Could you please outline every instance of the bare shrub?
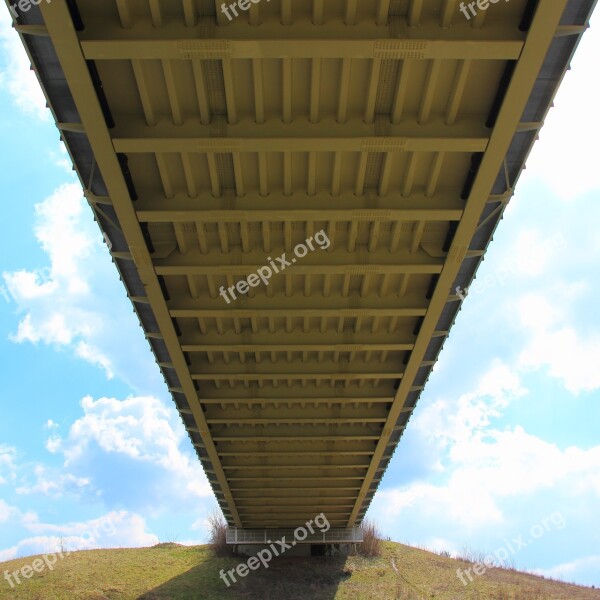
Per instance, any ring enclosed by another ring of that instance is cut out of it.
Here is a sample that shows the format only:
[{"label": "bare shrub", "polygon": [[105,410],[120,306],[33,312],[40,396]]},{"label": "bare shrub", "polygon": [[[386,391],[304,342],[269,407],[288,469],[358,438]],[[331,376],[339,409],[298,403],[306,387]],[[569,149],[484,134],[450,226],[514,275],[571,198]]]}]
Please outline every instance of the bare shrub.
[{"label": "bare shrub", "polygon": [[363,543],[358,545],[358,554],[365,556],[380,556],[382,549],[382,536],[378,527],[374,521],[370,520],[365,520],[362,525],[363,537]]},{"label": "bare shrub", "polygon": [[225,556],[231,554],[231,550],[226,541],[227,524],[222,514],[218,509],[214,509],[208,516],[209,544],[217,556]]}]

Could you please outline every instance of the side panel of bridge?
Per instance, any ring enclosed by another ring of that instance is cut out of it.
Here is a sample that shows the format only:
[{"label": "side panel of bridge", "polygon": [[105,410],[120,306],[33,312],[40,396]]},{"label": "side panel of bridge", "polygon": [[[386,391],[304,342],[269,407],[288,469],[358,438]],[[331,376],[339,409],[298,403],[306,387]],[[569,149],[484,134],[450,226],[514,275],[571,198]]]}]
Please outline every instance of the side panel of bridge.
[{"label": "side panel of bridge", "polygon": [[188,0],[52,0],[21,14],[16,21],[97,220],[112,245],[112,255],[175,402],[229,525],[248,528],[294,527],[323,512],[333,527],[349,528],[361,522],[413,410],[508,200],[595,2],[591,0],[509,1],[465,15],[454,0],[277,0],[240,3],[230,21],[219,3]]}]

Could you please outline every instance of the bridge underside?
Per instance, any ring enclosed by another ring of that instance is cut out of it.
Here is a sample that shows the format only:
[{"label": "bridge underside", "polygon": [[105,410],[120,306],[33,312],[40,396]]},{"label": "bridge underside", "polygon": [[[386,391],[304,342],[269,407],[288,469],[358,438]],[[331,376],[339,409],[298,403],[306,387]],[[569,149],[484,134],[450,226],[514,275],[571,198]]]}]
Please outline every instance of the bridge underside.
[{"label": "bridge underside", "polygon": [[[469,286],[504,209],[594,5],[594,0],[512,1],[492,4],[467,18],[454,0],[261,0],[229,21],[217,2],[194,0],[54,0],[21,13],[16,22],[97,220],[112,247],[111,252],[153,352],[228,523],[239,528],[294,527],[323,512],[333,527],[348,528],[361,523],[461,305],[459,292]],[[262,282],[247,277],[268,266],[273,274]]]}]

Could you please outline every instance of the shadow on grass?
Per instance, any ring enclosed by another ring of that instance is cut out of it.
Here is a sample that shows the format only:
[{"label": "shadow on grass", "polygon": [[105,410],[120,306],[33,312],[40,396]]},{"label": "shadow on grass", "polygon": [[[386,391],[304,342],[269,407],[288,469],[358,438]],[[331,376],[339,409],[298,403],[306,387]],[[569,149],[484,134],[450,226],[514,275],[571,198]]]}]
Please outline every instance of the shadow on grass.
[{"label": "shadow on grass", "polygon": [[247,556],[222,558],[211,557],[197,566],[138,597],[138,600],[215,600],[219,599],[278,600],[297,600],[309,598],[316,600],[331,600],[335,597],[339,584],[351,576],[351,570],[346,567],[346,558],[318,557],[279,557],[272,560],[268,568],[259,567],[257,571],[250,571],[246,577],[241,578],[236,575],[237,581],[228,587],[219,576],[219,571],[234,569],[240,562],[247,561]]}]

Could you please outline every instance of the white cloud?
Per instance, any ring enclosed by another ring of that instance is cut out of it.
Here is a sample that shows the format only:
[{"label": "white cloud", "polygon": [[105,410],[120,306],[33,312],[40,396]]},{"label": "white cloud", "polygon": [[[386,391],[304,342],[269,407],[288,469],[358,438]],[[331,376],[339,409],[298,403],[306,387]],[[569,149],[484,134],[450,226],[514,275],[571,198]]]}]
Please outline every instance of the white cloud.
[{"label": "white cloud", "polygon": [[[567,74],[554,102],[555,107],[551,110],[527,165],[531,169],[543,175],[544,183],[564,200],[573,200],[582,194],[600,187],[600,171],[597,167],[597,149],[595,142],[600,136],[600,120],[589,115],[595,115],[600,101],[600,87],[590,80],[590,76],[597,71],[597,57],[600,53],[600,36],[593,32],[586,32],[572,63],[572,68]],[[564,151],[556,151],[559,145]]]},{"label": "white cloud", "polygon": [[203,516],[195,520],[190,527],[191,530],[196,531],[198,530],[207,531],[209,530],[210,524],[208,516]]},{"label": "white cloud", "polygon": [[463,395],[456,401],[441,399],[429,403],[415,416],[413,427],[421,431],[425,437],[438,442],[442,446],[446,446],[449,442],[453,442],[455,449],[460,449],[460,445],[470,441],[475,431],[480,430],[489,424],[491,419],[499,415],[501,409],[507,405],[510,401],[523,395],[526,391],[521,387],[519,377],[502,363],[497,363],[481,378],[475,392]]},{"label": "white cloud", "polygon": [[0,46],[4,59],[0,67],[0,87],[8,90],[17,105],[27,114],[45,120],[50,120],[50,112],[46,107],[46,101],[34,72],[30,68],[30,62],[18,35],[12,27],[12,21],[9,11],[3,9],[0,13]]},{"label": "white cloud", "polygon": [[538,570],[541,574],[547,577],[559,579],[566,581],[580,580],[588,573],[591,575],[589,579],[600,584],[600,579],[598,575],[600,572],[600,555],[595,555],[582,558],[569,562],[563,563],[552,568]]},{"label": "white cloud", "polygon": [[[21,499],[30,498],[36,500],[64,498],[68,496],[77,503],[92,506],[103,505],[112,511],[100,519],[76,523],[58,524],[43,522],[36,514],[0,500],[0,522],[22,527],[29,533],[21,541],[3,549],[0,543],[0,561],[35,553],[56,552],[61,545],[70,551],[87,548],[125,546],[146,546],[158,543],[160,538],[148,531],[144,519],[149,515],[157,518],[167,510],[170,515],[175,505],[181,513],[189,510],[192,522],[199,513],[204,515],[207,504],[214,502],[209,484],[198,460],[192,452],[186,452],[187,436],[175,412],[154,397],[131,397],[124,400],[84,397],[81,402],[84,415],[73,423],[62,437],[53,420],[48,420],[43,427],[51,437],[51,448],[65,459],[60,468],[37,464],[32,470],[29,466],[27,478],[20,473],[19,485],[14,491]],[[3,445],[0,449],[0,464],[14,470],[16,451]]]},{"label": "white cloud", "polygon": [[54,151],[50,150],[49,155],[53,163],[63,171],[71,176],[73,173],[73,166],[69,155],[66,147],[62,139],[59,143],[58,150]]},{"label": "white cloud", "polygon": [[18,509],[7,504],[4,500],[0,499],[0,524],[8,522],[11,519],[19,514]]},{"label": "white cloud", "polygon": [[45,446],[47,450],[51,453],[56,453],[60,451],[61,441],[60,436],[54,435],[49,438],[46,442]]},{"label": "white cloud", "polygon": [[429,521],[438,515],[444,515],[444,519],[450,519],[462,527],[469,528],[479,525],[497,523],[502,520],[502,514],[486,490],[476,485],[476,482],[468,481],[469,485],[464,487],[465,478],[459,475],[451,480],[446,486],[440,486],[419,482],[400,488],[383,490],[378,492],[374,499],[371,511],[387,521],[394,521],[400,516],[411,519],[417,518]]},{"label": "white cloud", "polygon": [[[574,394],[586,391],[592,391],[600,388],[600,370],[598,364],[600,353],[600,332],[591,330],[584,334],[577,332],[575,328],[568,323],[570,315],[566,311],[568,300],[560,299],[557,293],[552,304],[547,296],[536,294],[528,294],[517,301],[517,314],[522,326],[529,334],[529,338],[519,357],[519,365],[525,369],[536,369],[547,368],[550,375],[560,380],[568,391]],[[585,290],[584,286],[565,287],[571,296]]]},{"label": "white cloud", "polygon": [[593,502],[600,500],[600,445],[586,450],[575,447],[561,448],[527,432],[522,426],[501,430],[494,426],[494,419],[501,416],[511,403],[527,400],[527,394],[521,385],[518,375],[499,362],[481,378],[475,392],[462,395],[459,399],[443,398],[427,403],[415,416],[412,426],[416,434],[437,445],[441,456],[440,482],[436,484],[418,480],[402,487],[381,490],[375,496],[372,510],[390,525],[401,518],[404,523],[425,523],[429,532],[433,521],[439,520],[440,528],[459,526],[466,530],[479,529],[504,522],[507,517],[503,508],[507,500],[526,497],[544,491],[558,495],[566,489],[580,498],[586,496]]},{"label": "white cloud", "polygon": [[[62,284],[67,284],[66,291],[71,294],[86,294],[89,290],[85,274],[80,266],[84,260],[92,255],[98,243],[99,235],[91,219],[92,215],[83,200],[81,187],[75,183],[62,185],[45,201],[35,206],[37,224],[35,228],[35,234],[43,250],[48,254],[51,264],[51,274],[53,279],[59,279]],[[82,227],[82,222],[88,223],[88,227]],[[84,212],[87,219],[83,220]]]},{"label": "white cloud", "polygon": [[5,523],[26,525],[31,522],[35,522],[38,518],[35,512],[22,512],[18,507],[9,505],[6,501],[0,498],[0,525]]},{"label": "white cloud", "polygon": [[183,452],[180,445],[187,442],[185,430],[173,417],[174,411],[167,409],[161,401],[152,397],[130,397],[124,400],[109,398],[94,399],[86,396],[81,402],[84,415],[72,425],[68,434],[64,439],[57,436],[52,437],[52,449],[56,452],[60,451],[65,456],[65,468],[86,463],[88,455],[97,447],[105,455],[119,455],[138,462],[160,467],[160,472],[177,481],[182,497],[210,497],[212,493],[199,461]]},{"label": "white cloud", "polygon": [[95,365],[103,369],[108,379],[112,379],[114,375],[111,361],[97,348],[84,341],[79,341],[76,346],[75,351],[76,355],[90,363]]},{"label": "white cloud", "polygon": [[439,537],[432,537],[420,546],[424,549],[434,552],[449,552],[453,556],[457,556],[459,549],[454,547],[454,545],[452,541],[448,539]]},{"label": "white cloud", "polygon": [[536,335],[525,349],[521,355],[522,366],[538,369],[546,366],[550,375],[562,381],[566,389],[574,394],[600,389],[600,372],[598,365],[600,354],[600,337],[599,333],[593,333],[588,336],[582,336],[571,327],[563,327],[553,331],[546,331]]},{"label": "white cloud", "polygon": [[442,470],[448,470],[448,479],[445,485],[439,486],[428,483],[417,482],[406,487],[378,492],[374,504],[375,510],[382,511],[390,518],[408,510],[415,510],[430,514],[450,515],[452,519],[466,526],[483,523],[498,522],[503,517],[488,488],[481,484],[485,471],[494,461],[493,457],[482,457],[481,452],[485,447],[483,432],[506,404],[525,393],[520,384],[519,378],[503,364],[497,363],[480,380],[475,392],[461,396],[458,400],[439,399],[428,404],[416,415],[412,425],[424,437],[447,451],[447,462],[443,463]]},{"label": "white cloud", "polygon": [[86,263],[100,247],[99,234],[92,229],[94,222],[88,213],[89,223],[84,217],[85,206],[79,186],[75,184],[61,185],[47,200],[35,206],[36,216],[35,235],[43,250],[48,254],[51,267],[32,271],[24,270],[3,274],[10,293],[21,309],[28,312],[20,321],[16,332],[11,339],[18,343],[28,342],[64,346],[74,345],[75,354],[83,359],[104,369],[109,378],[113,374],[111,362],[91,341],[98,336],[103,326],[102,315],[85,307],[91,304],[91,294]]},{"label": "white cloud", "polygon": [[525,229],[519,233],[506,256],[502,256],[502,263],[510,266],[515,273],[530,278],[538,277],[549,273],[556,265],[559,256],[564,255],[568,247],[568,242],[563,232],[559,231],[550,235],[545,231],[537,229]]},{"label": "white cloud", "polygon": [[157,536],[148,532],[145,519],[137,514],[125,511],[113,511],[99,518],[86,521],[59,525],[40,523],[37,517],[30,517],[25,523],[28,530],[37,535],[23,539],[13,546],[0,551],[0,562],[23,556],[47,553],[55,553],[63,549],[68,552],[86,549],[106,547],[139,547],[150,546],[159,542]]},{"label": "white cloud", "polygon": [[154,391],[156,385],[163,387],[160,375],[118,275],[78,184],[65,184],[56,189],[48,198],[35,206],[36,219],[34,230],[36,238],[48,258],[49,266],[42,268],[4,272],[3,277],[10,294],[17,304],[19,320],[10,339],[16,343],[46,344],[55,348],[68,350],[77,357],[103,370],[109,379],[115,376],[145,393]]},{"label": "white cloud", "polygon": [[16,468],[15,464],[16,454],[16,449],[5,445],[0,445],[0,485],[7,483],[10,481],[14,481],[16,477]]},{"label": "white cloud", "polygon": [[20,271],[10,274],[11,290],[18,294],[21,300],[31,300],[48,296],[57,291],[58,285],[56,281],[45,279],[48,269],[44,273],[41,270],[37,271]]},{"label": "white cloud", "polygon": [[34,472],[36,479],[36,483],[32,485],[22,485],[16,488],[16,493],[22,495],[40,495],[58,498],[62,497],[65,493],[69,493],[79,495],[83,488],[89,487],[90,483],[89,478],[78,477],[69,473],[63,473],[59,474],[51,473],[49,474],[43,465],[38,465],[34,468]]}]

